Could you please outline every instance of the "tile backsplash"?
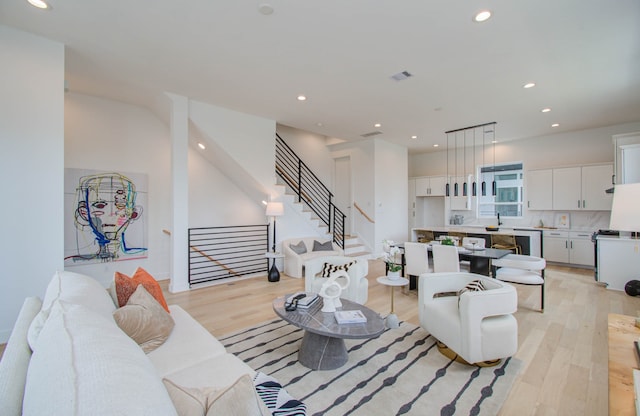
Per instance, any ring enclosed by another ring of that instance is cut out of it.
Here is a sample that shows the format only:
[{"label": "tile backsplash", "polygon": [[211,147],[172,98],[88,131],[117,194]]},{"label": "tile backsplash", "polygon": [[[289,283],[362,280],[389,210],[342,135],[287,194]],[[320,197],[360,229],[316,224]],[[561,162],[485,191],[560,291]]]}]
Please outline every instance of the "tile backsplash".
[{"label": "tile backsplash", "polygon": [[[507,227],[535,227],[542,225],[549,227],[556,226],[556,219],[560,214],[569,216],[570,229],[577,230],[586,230],[595,231],[599,229],[609,229],[610,211],[528,211],[527,216],[518,219],[504,218],[500,218],[503,225]],[[469,211],[451,211],[451,218],[455,215],[462,215],[464,218],[463,225],[496,225],[498,220],[486,218],[479,219],[471,216],[473,214]]]}]

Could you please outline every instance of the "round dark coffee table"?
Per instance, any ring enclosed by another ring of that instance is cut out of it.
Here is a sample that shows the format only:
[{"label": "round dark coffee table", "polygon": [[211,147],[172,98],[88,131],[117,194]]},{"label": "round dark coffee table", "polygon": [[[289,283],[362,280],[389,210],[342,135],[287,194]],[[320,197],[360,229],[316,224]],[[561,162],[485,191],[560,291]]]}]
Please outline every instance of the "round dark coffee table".
[{"label": "round dark coffee table", "polygon": [[314,370],[329,370],[339,368],[348,361],[348,354],[344,339],[354,339],[373,338],[379,336],[385,329],[384,321],[378,313],[362,305],[345,299],[341,299],[342,305],[338,310],[359,310],[368,318],[366,323],[338,324],[333,313],[322,312],[322,298],[308,309],[299,309],[295,311],[286,311],[284,306],[285,296],[274,299],[273,308],[277,315],[287,322],[293,325],[305,330],[298,354],[298,361],[304,366]]}]

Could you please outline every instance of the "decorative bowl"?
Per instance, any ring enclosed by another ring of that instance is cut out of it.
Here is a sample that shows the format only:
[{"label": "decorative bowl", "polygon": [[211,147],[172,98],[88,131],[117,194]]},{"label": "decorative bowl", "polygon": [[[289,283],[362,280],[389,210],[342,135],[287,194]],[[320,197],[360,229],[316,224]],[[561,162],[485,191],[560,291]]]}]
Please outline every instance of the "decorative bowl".
[{"label": "decorative bowl", "polygon": [[489,226],[485,227],[485,230],[491,232],[498,231],[499,229],[499,227],[492,226]]}]

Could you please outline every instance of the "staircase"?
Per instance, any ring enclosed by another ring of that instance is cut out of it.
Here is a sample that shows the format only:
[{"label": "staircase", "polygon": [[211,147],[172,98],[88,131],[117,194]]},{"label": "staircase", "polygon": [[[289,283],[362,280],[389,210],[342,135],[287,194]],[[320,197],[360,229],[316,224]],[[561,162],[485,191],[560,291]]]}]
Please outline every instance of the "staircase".
[{"label": "staircase", "polygon": [[[298,196],[278,177],[278,185],[284,187],[283,198],[283,202],[294,209],[291,210],[303,217],[313,228],[317,229],[318,234],[328,239],[332,238],[327,225],[317,217],[313,211],[307,207],[304,203],[298,202]],[[345,256],[352,257],[356,259],[360,259],[367,260],[372,258],[372,254],[360,240],[357,235],[345,235],[344,246]]]}]

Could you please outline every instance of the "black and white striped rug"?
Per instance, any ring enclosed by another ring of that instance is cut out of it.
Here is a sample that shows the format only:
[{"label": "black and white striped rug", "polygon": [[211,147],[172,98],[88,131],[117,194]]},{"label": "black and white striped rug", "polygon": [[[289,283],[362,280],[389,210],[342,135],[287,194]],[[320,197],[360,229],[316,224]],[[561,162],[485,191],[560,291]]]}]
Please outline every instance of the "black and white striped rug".
[{"label": "black and white striped rug", "polygon": [[235,354],[253,368],[277,379],[291,395],[307,404],[307,415],[496,415],[505,399],[521,367],[520,361],[514,358],[504,360],[498,366],[487,368],[470,367],[451,361],[438,352],[434,339],[423,328],[402,322],[400,328],[387,330],[379,338],[364,340],[346,340],[350,360],[340,369],[325,371],[313,371],[297,363],[297,351],[303,331],[278,319],[220,338],[228,351]]}]

